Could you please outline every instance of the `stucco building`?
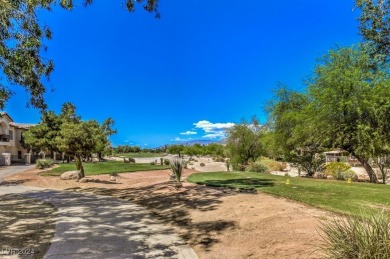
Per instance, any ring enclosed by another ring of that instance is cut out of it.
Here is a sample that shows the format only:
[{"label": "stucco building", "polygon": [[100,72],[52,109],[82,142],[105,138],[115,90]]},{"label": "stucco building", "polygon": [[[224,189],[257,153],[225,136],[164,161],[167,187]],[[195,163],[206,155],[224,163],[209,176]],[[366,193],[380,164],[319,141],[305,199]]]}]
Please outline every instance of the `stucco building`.
[{"label": "stucco building", "polygon": [[31,163],[31,156],[26,149],[22,147],[21,143],[22,137],[23,139],[22,133],[35,124],[30,124],[20,123],[14,122],[12,118],[5,112],[1,112],[0,115],[0,165],[9,165],[12,163]]}]

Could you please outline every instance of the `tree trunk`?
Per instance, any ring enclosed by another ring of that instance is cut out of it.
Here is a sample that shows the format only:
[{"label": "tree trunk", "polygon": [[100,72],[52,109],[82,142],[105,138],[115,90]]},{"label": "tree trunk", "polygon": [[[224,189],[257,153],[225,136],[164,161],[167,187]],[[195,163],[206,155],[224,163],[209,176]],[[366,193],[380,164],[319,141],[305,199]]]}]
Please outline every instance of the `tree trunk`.
[{"label": "tree trunk", "polygon": [[372,167],[364,157],[357,155],[352,153],[353,156],[362,164],[366,171],[370,179],[370,182],[374,183],[378,183],[378,180],[376,174],[373,169]]},{"label": "tree trunk", "polygon": [[76,167],[78,171],[79,170],[82,177],[82,178],[85,177],[84,170],[82,163],[82,160],[80,156],[75,156],[76,163]]}]

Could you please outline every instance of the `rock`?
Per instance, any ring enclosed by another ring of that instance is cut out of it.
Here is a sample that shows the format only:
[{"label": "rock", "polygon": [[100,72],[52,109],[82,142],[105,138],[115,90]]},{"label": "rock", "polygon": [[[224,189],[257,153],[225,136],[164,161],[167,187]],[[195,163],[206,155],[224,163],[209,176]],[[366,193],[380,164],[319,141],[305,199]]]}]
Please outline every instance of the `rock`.
[{"label": "rock", "polygon": [[82,176],[80,172],[81,171],[69,171],[64,173],[60,176],[61,181],[62,180],[71,180],[75,179],[78,180],[82,178]]},{"label": "rock", "polygon": [[327,175],[326,179],[330,179],[330,180],[334,179],[334,177],[330,175]]},{"label": "rock", "polygon": [[92,182],[98,183],[102,182],[98,179],[83,178],[78,181],[81,183],[85,183]]},{"label": "rock", "polygon": [[318,179],[327,179],[328,177],[325,173],[317,172],[315,174],[314,172],[313,178]]}]

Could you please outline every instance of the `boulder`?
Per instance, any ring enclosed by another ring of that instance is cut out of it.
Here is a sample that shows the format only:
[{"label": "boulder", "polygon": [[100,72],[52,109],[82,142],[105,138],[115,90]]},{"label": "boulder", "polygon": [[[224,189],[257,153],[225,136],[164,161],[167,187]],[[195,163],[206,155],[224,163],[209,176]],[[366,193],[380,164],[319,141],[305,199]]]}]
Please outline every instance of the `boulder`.
[{"label": "boulder", "polygon": [[82,176],[80,172],[81,171],[69,171],[64,173],[60,176],[61,181],[62,180],[78,180],[82,178]]},{"label": "boulder", "polygon": [[78,181],[81,183],[85,183],[92,182],[98,183],[102,182],[98,179],[83,178]]},{"label": "boulder", "polygon": [[79,183],[85,183],[89,182],[89,179],[85,178],[83,178],[79,180]]}]

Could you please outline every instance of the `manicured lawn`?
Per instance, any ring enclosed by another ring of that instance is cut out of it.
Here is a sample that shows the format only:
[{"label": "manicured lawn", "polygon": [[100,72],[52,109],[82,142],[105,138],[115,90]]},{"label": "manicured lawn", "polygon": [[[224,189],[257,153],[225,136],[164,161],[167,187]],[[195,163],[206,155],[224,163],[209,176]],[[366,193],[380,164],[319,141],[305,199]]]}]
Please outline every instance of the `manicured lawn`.
[{"label": "manicured lawn", "polygon": [[[378,184],[360,183],[353,183],[349,184],[343,181],[337,181],[323,180],[304,178],[294,178],[267,174],[240,172],[215,172],[211,173],[199,173],[191,175],[188,179],[190,182],[212,186],[219,186],[233,188],[256,190],[278,196],[284,197],[311,205],[320,208],[339,213],[356,214],[360,212],[364,213],[377,211],[383,209],[390,210],[390,186]],[[286,185],[286,179],[290,179],[290,184]]]},{"label": "manicured lawn", "polygon": [[[154,165],[146,164],[137,164],[127,163],[115,161],[110,161],[106,162],[95,162],[83,163],[85,174],[87,175],[108,174],[112,172],[118,172],[116,173],[127,172],[145,171],[156,170],[160,170],[169,168],[169,166]],[[74,163],[65,163],[61,164],[57,164],[60,166],[51,170],[41,173],[41,175],[46,176],[59,176],[64,172],[69,171],[76,170],[76,167]]]},{"label": "manicured lawn", "polygon": [[138,158],[142,158],[157,157],[161,157],[165,156],[165,153],[122,153],[120,154],[115,154],[115,156],[120,157],[125,157]]}]

